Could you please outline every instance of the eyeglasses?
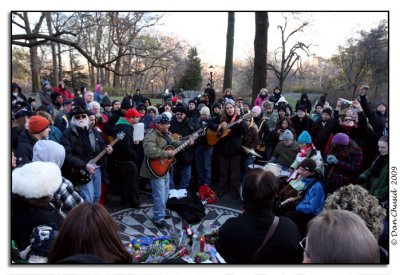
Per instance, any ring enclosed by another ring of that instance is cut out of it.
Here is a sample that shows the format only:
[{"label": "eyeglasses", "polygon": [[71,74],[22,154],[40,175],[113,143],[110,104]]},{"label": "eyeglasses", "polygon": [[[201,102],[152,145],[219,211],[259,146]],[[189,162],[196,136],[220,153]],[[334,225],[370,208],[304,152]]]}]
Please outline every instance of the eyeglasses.
[{"label": "eyeglasses", "polygon": [[303,250],[306,254],[309,254],[307,250],[305,248],[306,246],[307,236],[303,238],[299,243],[299,244]]},{"label": "eyeglasses", "polygon": [[78,120],[81,119],[86,119],[87,116],[84,114],[76,114],[78,115],[74,115],[74,118]]}]

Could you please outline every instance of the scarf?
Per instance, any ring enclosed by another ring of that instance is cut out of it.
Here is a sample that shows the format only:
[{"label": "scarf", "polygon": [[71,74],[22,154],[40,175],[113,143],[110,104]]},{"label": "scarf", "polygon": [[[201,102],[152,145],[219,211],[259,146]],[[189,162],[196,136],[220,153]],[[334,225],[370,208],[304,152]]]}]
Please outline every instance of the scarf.
[{"label": "scarf", "polygon": [[314,146],[311,142],[311,144],[306,147],[307,148],[301,149],[300,150],[298,154],[299,154],[299,157],[307,157],[309,151],[315,148],[314,147]]}]

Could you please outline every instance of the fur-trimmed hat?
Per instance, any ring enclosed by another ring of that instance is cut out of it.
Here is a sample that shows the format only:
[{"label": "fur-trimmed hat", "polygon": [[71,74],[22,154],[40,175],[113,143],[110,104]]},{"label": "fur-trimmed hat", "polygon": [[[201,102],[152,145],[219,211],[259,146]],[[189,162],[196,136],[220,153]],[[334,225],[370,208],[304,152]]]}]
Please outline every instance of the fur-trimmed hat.
[{"label": "fur-trimmed hat", "polygon": [[158,113],[158,109],[156,107],[152,106],[148,106],[147,108],[147,112],[151,111],[150,110],[154,111],[154,112],[156,116],[160,113]]},{"label": "fur-trimmed hat", "polygon": [[28,199],[37,199],[53,195],[57,191],[60,186],[62,182],[62,178],[60,169],[55,163],[49,162],[45,162],[38,161],[29,163],[19,168],[16,168],[12,173],[12,193],[19,195]]}]

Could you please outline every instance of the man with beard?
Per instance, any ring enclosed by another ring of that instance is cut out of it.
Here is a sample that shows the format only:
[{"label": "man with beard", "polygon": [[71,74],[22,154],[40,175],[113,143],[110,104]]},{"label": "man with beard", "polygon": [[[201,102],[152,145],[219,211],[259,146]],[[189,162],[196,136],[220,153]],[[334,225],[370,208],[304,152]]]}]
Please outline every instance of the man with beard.
[{"label": "man with beard", "polygon": [[51,98],[52,103],[48,106],[48,110],[47,112],[51,115],[53,120],[55,120],[58,114],[59,113],[60,113],[63,108],[62,103],[63,105],[63,96],[56,92],[52,92],[50,96]]},{"label": "man with beard", "polygon": [[105,148],[109,155],[113,151],[111,146],[107,146],[107,147],[100,134],[89,125],[89,118],[87,112],[80,107],[76,107],[72,112],[71,125],[64,133],[60,143],[65,147],[66,153],[66,166],[65,168],[67,173],[71,173],[72,167],[78,171],[83,170],[90,174],[91,178],[89,182],[85,184],[80,183],[72,177],[66,177],[71,179],[75,185],[79,185],[79,192],[83,199],[88,202],[99,202],[101,190],[101,170],[96,168],[102,165],[102,160],[99,160],[96,164],[89,162]]},{"label": "man with beard", "polygon": [[[192,164],[194,156],[194,147],[190,147],[178,153],[176,157],[177,162],[174,165],[171,170],[170,183],[170,189],[186,189],[189,185],[190,178],[192,173]],[[181,103],[176,106],[175,111],[175,115],[172,119],[170,124],[171,124],[169,131],[173,133],[177,134],[182,137],[186,137],[190,135],[194,132],[194,125],[187,116],[187,107]],[[175,180],[179,180],[179,184],[175,185]]]}]

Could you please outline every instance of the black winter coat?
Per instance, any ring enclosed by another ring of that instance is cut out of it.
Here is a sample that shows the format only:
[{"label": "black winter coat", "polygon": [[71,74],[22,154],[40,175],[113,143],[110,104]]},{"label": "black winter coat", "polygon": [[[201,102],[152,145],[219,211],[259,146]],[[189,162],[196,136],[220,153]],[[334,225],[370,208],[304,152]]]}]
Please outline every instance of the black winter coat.
[{"label": "black winter coat", "polygon": [[[195,132],[194,124],[186,117],[182,123],[179,123],[176,119],[176,117],[173,117],[171,121],[171,125],[169,129],[170,132],[173,133],[179,134],[181,137],[185,137],[190,135]],[[193,160],[194,154],[194,147],[192,146],[188,146],[183,150],[179,152],[176,156],[176,160],[182,164],[187,165],[191,164]]]},{"label": "black winter coat", "polygon": [[[230,128],[228,128],[232,131],[225,137],[218,141],[218,145],[220,149],[221,154],[227,157],[229,157],[236,156],[241,154],[242,139],[244,134],[246,134],[248,128],[247,127],[244,122],[243,120],[241,123],[236,124]],[[226,122],[229,124],[231,121],[232,117],[227,116]],[[239,117],[235,118],[239,120]]]},{"label": "black winter coat", "polygon": [[[263,212],[251,212],[246,210],[244,213],[235,218],[228,219],[221,227],[219,231],[219,237],[216,243],[216,248],[227,263],[236,264],[252,263],[251,258],[262,243],[266,234],[273,222],[274,214],[270,211],[266,210]],[[288,218],[282,216],[274,233],[264,247],[260,252],[255,264],[298,264],[302,262],[303,256],[303,252],[299,244],[301,237],[296,224]]]},{"label": "black winter coat", "polygon": [[[82,129],[75,126],[72,126],[65,131],[61,140],[61,144],[65,147],[66,155],[65,162],[65,166],[69,168],[73,168],[86,169],[86,164],[93,158],[97,155],[104,149],[105,149],[106,145],[99,132],[90,127],[89,131],[93,131],[95,138],[95,150],[93,150],[88,137],[88,131]],[[97,163],[97,165],[102,165],[102,158]]]},{"label": "black winter coat", "polygon": [[[53,229],[58,230],[63,219],[59,212],[50,206],[42,208],[34,208],[16,199],[12,199],[11,204],[11,238],[16,242],[18,246],[21,250],[25,249],[30,242],[30,237],[33,229],[40,225],[50,225]],[[28,180],[27,184],[30,182]]]},{"label": "black winter coat", "polygon": [[18,137],[18,144],[16,150],[17,165],[19,166],[31,162],[33,157],[33,148],[35,144],[37,141],[37,139],[30,135],[27,129],[26,129],[20,133]]},{"label": "black winter coat", "polygon": [[134,148],[133,135],[133,126],[123,118],[121,117],[119,121],[116,124],[114,130],[114,138],[117,138],[117,133],[121,132],[125,133],[124,139],[120,140],[114,145],[113,149],[112,158],[118,161],[136,161],[136,156]]}]

